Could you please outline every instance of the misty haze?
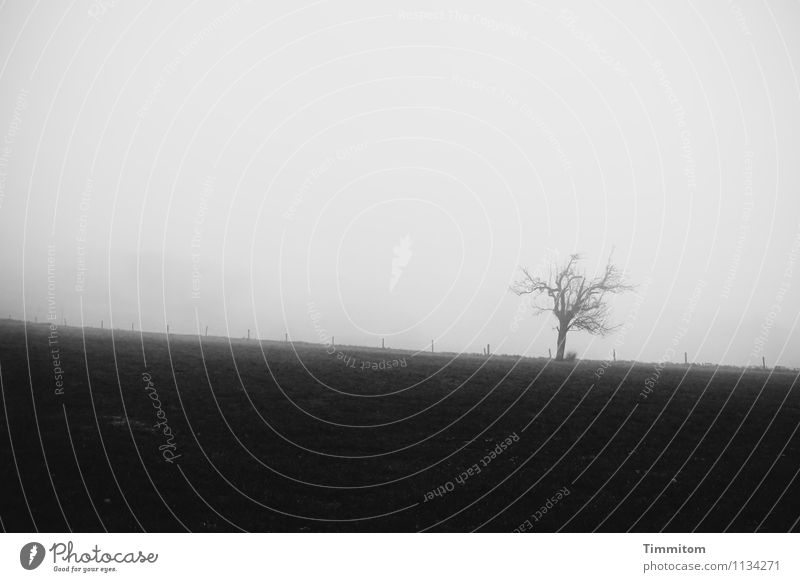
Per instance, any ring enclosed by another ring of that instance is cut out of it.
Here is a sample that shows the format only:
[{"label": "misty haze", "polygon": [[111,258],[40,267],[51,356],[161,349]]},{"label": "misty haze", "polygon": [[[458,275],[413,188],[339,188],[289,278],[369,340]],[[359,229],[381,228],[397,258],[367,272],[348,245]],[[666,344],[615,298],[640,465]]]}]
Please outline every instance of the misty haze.
[{"label": "misty haze", "polygon": [[798,531],[800,407],[800,165],[799,4],[608,2],[400,2],[176,2],[158,6],[105,0],[66,4],[11,1],[0,6],[0,399],[0,439],[5,475],[0,513],[3,531],[65,531]]}]

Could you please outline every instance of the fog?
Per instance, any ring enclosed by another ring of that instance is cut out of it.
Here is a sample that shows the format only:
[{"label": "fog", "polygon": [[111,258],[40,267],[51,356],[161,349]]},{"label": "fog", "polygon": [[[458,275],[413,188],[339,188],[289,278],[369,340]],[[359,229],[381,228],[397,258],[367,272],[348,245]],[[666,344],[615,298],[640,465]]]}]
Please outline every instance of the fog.
[{"label": "fog", "polygon": [[188,3],[144,4],[110,1],[9,3],[0,8],[0,303],[2,317],[129,329],[222,335],[310,341],[406,348],[480,352],[488,342],[493,352],[542,356],[555,347],[554,318],[531,315],[528,301],[508,291],[523,266],[535,271],[578,251],[589,275],[612,258],[638,290],[613,298],[613,318],[622,327],[607,338],[571,332],[566,346],[583,358],[684,361],[744,364],[800,366],[800,163],[799,7],[798,3],[598,3],[354,2]]}]

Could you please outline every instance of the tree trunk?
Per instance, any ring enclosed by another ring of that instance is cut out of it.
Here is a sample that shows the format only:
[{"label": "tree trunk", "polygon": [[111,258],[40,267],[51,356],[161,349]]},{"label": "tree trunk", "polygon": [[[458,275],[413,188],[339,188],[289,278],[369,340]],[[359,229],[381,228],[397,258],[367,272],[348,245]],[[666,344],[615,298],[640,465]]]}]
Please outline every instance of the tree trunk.
[{"label": "tree trunk", "polygon": [[563,361],[566,342],[567,331],[568,329],[566,325],[560,324],[558,328],[558,339],[556,357],[556,361]]}]

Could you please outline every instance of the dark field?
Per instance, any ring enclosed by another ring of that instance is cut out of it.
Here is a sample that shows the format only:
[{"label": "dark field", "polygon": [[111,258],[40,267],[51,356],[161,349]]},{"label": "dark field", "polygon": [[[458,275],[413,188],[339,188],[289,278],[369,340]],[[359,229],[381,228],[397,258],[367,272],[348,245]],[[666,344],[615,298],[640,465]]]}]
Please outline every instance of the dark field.
[{"label": "dark field", "polygon": [[[404,352],[340,346],[355,368],[316,345],[172,336],[92,329],[58,328],[58,342],[64,394],[57,394],[47,325],[0,322],[0,363],[2,374],[0,452],[4,470],[0,514],[6,531],[513,531],[797,531],[800,514],[799,444],[800,398],[796,373],[673,366],[663,369],[650,395],[642,397],[645,380],[656,372],[653,364],[587,362],[554,364],[545,360]],[[405,367],[360,370],[362,361],[404,359]]]}]

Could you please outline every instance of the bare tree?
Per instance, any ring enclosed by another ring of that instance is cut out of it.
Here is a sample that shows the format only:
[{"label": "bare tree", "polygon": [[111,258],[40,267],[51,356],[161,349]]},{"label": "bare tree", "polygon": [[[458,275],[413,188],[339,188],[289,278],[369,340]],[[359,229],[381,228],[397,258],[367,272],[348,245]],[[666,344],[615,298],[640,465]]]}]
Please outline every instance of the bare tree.
[{"label": "bare tree", "polygon": [[[518,295],[534,294],[533,308],[536,315],[550,311],[554,314],[558,322],[557,328],[558,334],[556,360],[563,360],[567,333],[571,330],[582,330],[595,335],[606,335],[619,327],[608,323],[609,314],[608,295],[621,293],[636,288],[625,283],[623,273],[609,260],[603,273],[592,279],[588,279],[584,273],[578,270],[578,264],[581,258],[579,254],[572,254],[566,262],[561,264],[550,263],[548,278],[532,275],[526,268],[522,269],[523,277],[511,286],[511,290]],[[541,296],[546,297],[547,306],[542,307],[536,303],[536,298]]]}]

